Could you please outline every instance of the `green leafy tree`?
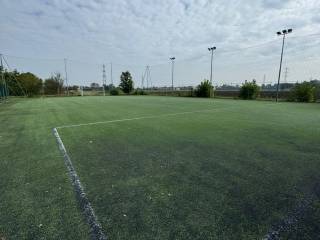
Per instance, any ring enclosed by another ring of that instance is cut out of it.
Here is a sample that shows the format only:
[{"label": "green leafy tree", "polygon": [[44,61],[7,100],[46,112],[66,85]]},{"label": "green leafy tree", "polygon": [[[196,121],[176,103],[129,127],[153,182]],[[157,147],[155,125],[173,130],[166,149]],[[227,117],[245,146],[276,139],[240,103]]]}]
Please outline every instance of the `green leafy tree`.
[{"label": "green leafy tree", "polygon": [[25,95],[25,91],[22,87],[19,81],[18,82],[18,77],[20,74],[17,70],[9,71],[8,72],[5,68],[4,70],[0,68],[1,75],[3,70],[4,79],[6,84],[7,84],[9,92],[10,95],[15,96],[23,96]]},{"label": "green leafy tree", "polygon": [[251,81],[253,82],[247,82],[247,81],[241,86],[240,91],[239,97],[243,99],[252,100],[252,99],[256,99],[259,95],[260,91],[260,87],[257,85],[255,80]]},{"label": "green leafy tree", "polygon": [[213,96],[213,88],[210,82],[210,81],[205,79],[205,80],[202,81],[197,87],[195,92],[197,97],[204,97],[208,98]]},{"label": "green leafy tree", "polygon": [[315,92],[316,88],[312,83],[308,82],[304,82],[302,83],[297,83],[293,89],[292,87],[291,94],[291,99],[295,101],[302,102],[310,102],[314,101],[315,96]]},{"label": "green leafy tree", "polygon": [[62,77],[60,73],[56,72],[58,73],[55,73],[49,78],[44,81],[44,90],[45,94],[52,95],[57,94],[61,94],[63,91],[63,84],[64,82]]},{"label": "green leafy tree", "polygon": [[119,86],[122,91],[127,94],[128,94],[134,89],[132,77],[129,71],[125,71],[127,72],[122,72],[120,79],[120,84]]},{"label": "green leafy tree", "polygon": [[23,73],[17,76],[17,80],[21,86],[25,91],[28,96],[32,96],[39,95],[40,92],[42,88],[42,80],[35,75],[29,72],[25,73]]}]

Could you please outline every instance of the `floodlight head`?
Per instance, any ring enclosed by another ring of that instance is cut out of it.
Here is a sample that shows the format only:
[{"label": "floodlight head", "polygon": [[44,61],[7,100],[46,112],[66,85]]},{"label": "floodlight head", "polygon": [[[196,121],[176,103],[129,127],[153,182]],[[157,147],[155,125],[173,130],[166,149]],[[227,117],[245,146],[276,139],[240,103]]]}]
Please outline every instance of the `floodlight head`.
[{"label": "floodlight head", "polygon": [[278,30],[277,35],[280,35],[283,34],[279,31]]},{"label": "floodlight head", "polygon": [[170,60],[175,60],[175,57],[171,57]]},{"label": "floodlight head", "polygon": [[285,34],[287,33],[287,30],[282,30],[282,33]]},{"label": "floodlight head", "polygon": [[292,29],[288,29],[288,33],[291,33],[292,31]]},{"label": "floodlight head", "polygon": [[209,51],[211,51],[211,48],[208,48]]},{"label": "floodlight head", "polygon": [[216,50],[216,47],[213,47],[213,50]]}]

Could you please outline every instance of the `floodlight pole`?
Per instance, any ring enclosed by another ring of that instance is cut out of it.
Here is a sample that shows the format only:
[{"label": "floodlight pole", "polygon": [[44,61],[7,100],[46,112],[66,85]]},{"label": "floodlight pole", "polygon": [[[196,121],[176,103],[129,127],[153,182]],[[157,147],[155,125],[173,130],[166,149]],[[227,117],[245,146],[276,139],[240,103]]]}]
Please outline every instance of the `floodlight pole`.
[{"label": "floodlight pole", "polygon": [[172,91],[174,91],[174,84],[173,80],[174,76],[174,63],[175,57],[171,57],[170,59],[172,63],[171,66],[172,64],[171,71],[171,75],[172,87]]},{"label": "floodlight pole", "polygon": [[69,89],[68,82],[67,67],[67,60],[68,59],[64,58],[64,62],[65,72],[66,88],[67,92],[67,96],[69,96]]},{"label": "floodlight pole", "polygon": [[211,64],[210,79],[210,83],[212,86],[213,81],[212,83],[213,71],[213,51],[216,50],[216,47],[211,47],[207,49],[211,52]]},{"label": "floodlight pole", "polygon": [[283,56],[284,44],[285,38],[285,34],[283,34],[282,48],[281,53],[280,63],[279,70],[278,78],[277,87],[276,98],[276,102],[278,102],[279,89],[281,74],[282,66]]},{"label": "floodlight pole", "polygon": [[277,32],[277,35],[283,35],[282,43],[282,47],[281,54],[279,70],[277,86],[276,97],[276,102],[278,102],[279,94],[279,89],[281,74],[282,66],[283,56],[285,40],[285,37],[287,34],[292,32],[292,29],[284,29],[286,30],[282,30],[282,32]]},{"label": "floodlight pole", "polygon": [[[211,69],[210,74],[210,84],[212,88],[213,84],[212,86],[213,82],[213,79],[212,81],[213,75],[213,51],[216,50],[216,47],[211,47],[207,49],[211,52],[211,67],[210,71]],[[211,92],[211,88],[210,90],[210,98],[212,94]]]}]

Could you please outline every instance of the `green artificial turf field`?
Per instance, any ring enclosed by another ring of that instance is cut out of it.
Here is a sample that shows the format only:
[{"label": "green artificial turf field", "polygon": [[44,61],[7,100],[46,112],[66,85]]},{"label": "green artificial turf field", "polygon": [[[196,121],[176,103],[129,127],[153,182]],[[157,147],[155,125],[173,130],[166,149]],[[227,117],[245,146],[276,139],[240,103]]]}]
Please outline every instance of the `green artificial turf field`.
[{"label": "green artificial turf field", "polygon": [[0,139],[0,237],[7,239],[89,239],[89,229],[80,210],[62,157],[52,133],[52,128],[62,126],[58,131],[105,234],[111,239],[262,239],[268,232],[294,216],[297,221],[290,230],[281,232],[283,239],[314,239],[320,232],[318,225],[320,220],[319,202],[320,164],[320,104],[277,103],[252,101],[139,96],[116,96],[112,97],[88,97],[29,99],[12,99],[8,105],[0,105],[1,122]]}]

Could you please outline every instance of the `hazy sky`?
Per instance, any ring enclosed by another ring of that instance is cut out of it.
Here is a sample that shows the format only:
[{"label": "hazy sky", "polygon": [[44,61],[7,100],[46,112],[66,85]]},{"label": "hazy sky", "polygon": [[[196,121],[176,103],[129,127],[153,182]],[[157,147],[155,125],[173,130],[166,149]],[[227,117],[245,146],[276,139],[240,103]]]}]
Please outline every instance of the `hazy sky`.
[{"label": "hazy sky", "polygon": [[214,83],[237,83],[255,78],[260,82],[266,74],[266,82],[276,81],[282,40],[275,33],[285,28],[293,28],[293,33],[288,36],[285,52],[284,69],[288,68],[287,81],[297,81],[306,80],[311,77],[320,78],[319,56],[320,50],[320,0],[301,0],[297,1],[283,0],[218,0],[214,1],[206,0],[96,0],[0,0],[0,52],[6,55],[9,64],[21,71],[32,71],[44,78],[56,71],[63,72],[63,57],[68,59],[68,73],[70,82],[74,84],[102,81],[102,62],[107,65],[107,81],[110,82],[110,62],[113,62],[113,73],[114,83],[118,82],[120,71],[130,70],[133,74],[136,85],[140,85],[142,74],[146,65],[151,65],[151,76],[153,85],[169,85],[171,80],[169,56],[176,56],[175,75],[175,85],[195,85],[204,78],[208,78],[210,73],[210,54],[207,48],[211,46],[217,46],[214,58]]}]

